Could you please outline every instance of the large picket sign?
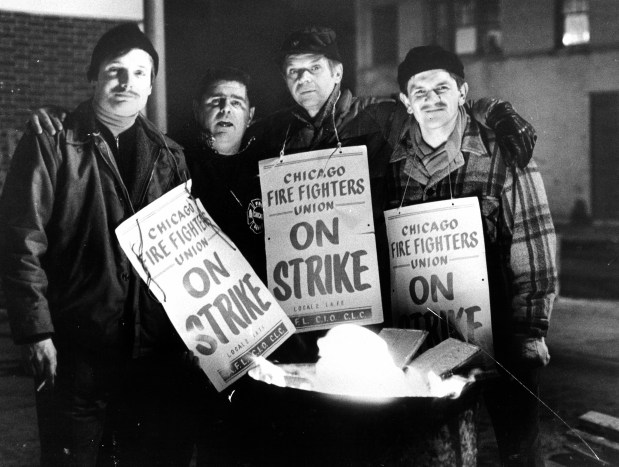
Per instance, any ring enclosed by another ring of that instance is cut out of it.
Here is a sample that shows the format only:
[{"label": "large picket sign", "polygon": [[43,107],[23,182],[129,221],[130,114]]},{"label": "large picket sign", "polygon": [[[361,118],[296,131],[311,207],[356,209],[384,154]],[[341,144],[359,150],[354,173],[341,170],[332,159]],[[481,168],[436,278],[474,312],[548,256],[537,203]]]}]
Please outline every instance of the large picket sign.
[{"label": "large picket sign", "polygon": [[422,329],[429,331],[427,342],[432,345],[456,333],[492,354],[492,332],[487,271],[481,216],[477,198],[472,197],[426,203],[385,211],[390,254],[393,321],[396,327]]},{"label": "large picket sign", "polygon": [[329,328],[346,321],[362,325],[383,322],[381,302],[366,146],[344,148],[308,152],[262,161],[260,165],[261,186],[265,219],[265,239],[269,288],[300,332]]},{"label": "large picket sign", "polygon": [[199,359],[200,365],[219,392],[237,380],[251,368],[255,356],[268,356],[295,332],[295,328],[279,305],[242,255],[209,216],[200,202],[189,195],[190,182],[172,190],[121,224],[116,230],[120,245],[137,271],[163,306],[174,326],[187,346]]}]

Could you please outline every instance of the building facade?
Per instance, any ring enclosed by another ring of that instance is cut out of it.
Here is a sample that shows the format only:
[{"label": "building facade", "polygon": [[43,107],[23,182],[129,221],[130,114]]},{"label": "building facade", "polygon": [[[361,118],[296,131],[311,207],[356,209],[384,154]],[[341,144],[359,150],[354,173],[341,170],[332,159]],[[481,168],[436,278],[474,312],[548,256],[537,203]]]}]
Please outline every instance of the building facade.
[{"label": "building facade", "polygon": [[534,155],[543,174],[555,221],[562,222],[593,219],[597,223],[619,223],[619,157],[619,2],[612,0],[356,0],[355,7],[357,42],[357,94],[362,95],[390,95],[397,92],[396,75],[397,64],[413,46],[436,43],[457,53],[463,60],[472,98],[484,96],[500,97],[511,101],[519,112],[535,126],[539,137]]}]

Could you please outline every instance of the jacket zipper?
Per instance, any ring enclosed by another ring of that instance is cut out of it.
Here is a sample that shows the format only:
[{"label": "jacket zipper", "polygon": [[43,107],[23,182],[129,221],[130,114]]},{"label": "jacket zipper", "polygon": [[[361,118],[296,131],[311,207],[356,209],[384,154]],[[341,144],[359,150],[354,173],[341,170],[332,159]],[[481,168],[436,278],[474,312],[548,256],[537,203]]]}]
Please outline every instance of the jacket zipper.
[{"label": "jacket zipper", "polygon": [[[127,189],[123,181],[116,164],[114,160],[110,155],[110,149],[106,141],[98,134],[94,135],[97,139],[97,147],[100,148],[102,143],[105,146],[102,148],[106,150],[100,151],[106,164],[109,166],[117,180],[121,188],[126,201],[130,208],[132,214],[135,214],[135,209],[132,203]],[[116,142],[118,145],[118,138],[116,138]]]},{"label": "jacket zipper", "polygon": [[156,166],[160,159],[162,154],[162,150],[163,149],[159,148],[159,152],[153,163],[153,164],[148,181],[145,186],[140,196],[140,205],[142,205],[143,204],[145,199],[148,192],[148,189],[153,179],[155,171]]},{"label": "jacket zipper", "polygon": [[[118,181],[128,204],[131,210],[132,214],[135,214],[135,210],[127,189],[123,181],[116,164],[113,158],[110,157],[108,143],[99,135],[95,135],[104,145],[104,151],[100,151],[105,162],[111,169]],[[141,347],[140,333],[138,329],[141,325],[141,320],[139,307],[135,307],[135,327],[133,331],[133,343],[131,353],[134,358],[139,356]],[[149,179],[142,194],[140,203],[142,203],[152,180],[157,162],[161,156],[161,149],[154,162]],[[118,145],[118,138],[116,138],[116,142]]]},{"label": "jacket zipper", "polygon": [[[99,141],[105,145],[104,157],[103,158],[106,163],[111,169],[120,184],[123,194],[131,210],[132,215],[136,212],[127,189],[124,183],[114,160],[110,157],[108,144],[103,138],[98,135],[96,135]],[[140,205],[143,203],[154,175],[156,166],[161,156],[161,149],[159,149],[159,153],[153,163],[149,178],[140,197]],[[118,137],[115,138],[118,150]]]}]

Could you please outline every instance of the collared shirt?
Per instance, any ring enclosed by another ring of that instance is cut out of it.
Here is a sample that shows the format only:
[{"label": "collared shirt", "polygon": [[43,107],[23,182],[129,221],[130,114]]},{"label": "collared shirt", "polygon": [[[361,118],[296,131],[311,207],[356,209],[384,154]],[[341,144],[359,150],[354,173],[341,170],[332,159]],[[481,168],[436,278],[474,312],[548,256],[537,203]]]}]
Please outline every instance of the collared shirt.
[{"label": "collared shirt", "polygon": [[400,153],[395,157],[402,157],[409,153],[413,156],[408,159],[409,164],[405,169],[409,176],[414,178],[423,185],[432,184],[448,175],[448,173],[463,165],[464,161],[461,151],[463,133],[468,123],[469,118],[463,107],[460,107],[454,129],[448,139],[437,148],[432,148],[423,139],[418,121],[408,127],[405,135],[402,139],[402,144],[395,149]]},{"label": "collared shirt", "polygon": [[413,123],[411,118],[402,130],[399,142],[390,159],[389,204],[390,208],[440,200],[474,196],[479,199],[484,229],[493,319],[508,334],[521,333],[533,336],[545,336],[558,282],[555,258],[556,242],[554,229],[543,183],[535,162],[531,161],[524,169],[507,166],[495,142],[493,133],[483,129],[475,122],[469,120],[462,138],[461,151],[463,163],[452,167],[448,174],[440,178],[431,178],[427,184],[422,184],[411,174],[414,153],[411,149],[410,129]]}]

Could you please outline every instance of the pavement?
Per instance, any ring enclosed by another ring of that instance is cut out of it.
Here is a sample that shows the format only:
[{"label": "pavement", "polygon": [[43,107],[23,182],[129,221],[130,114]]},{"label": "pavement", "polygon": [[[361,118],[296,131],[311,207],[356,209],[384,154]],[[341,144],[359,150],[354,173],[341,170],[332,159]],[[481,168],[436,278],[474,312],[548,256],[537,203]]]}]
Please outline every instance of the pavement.
[{"label": "pavement", "polygon": [[[579,444],[586,451],[587,446],[567,440],[564,433],[578,426],[578,417],[591,410],[619,417],[619,341],[619,301],[559,297],[555,303],[547,342],[552,360],[542,373],[540,397],[545,406],[541,412],[541,422],[542,444],[548,466],[562,465],[572,467],[584,467],[583,460],[574,456],[566,447],[566,443]],[[488,420],[482,414],[480,440],[479,467],[499,466],[498,455]]]},{"label": "pavement", "polygon": [[[619,300],[602,300],[559,297],[556,303],[551,321],[551,330],[547,339],[552,359],[542,376],[541,398],[546,407],[542,412],[542,441],[548,465],[583,466],[582,460],[571,458],[565,447],[567,427],[576,427],[578,417],[588,411],[593,410],[619,417],[619,354],[617,343],[619,339]],[[19,361],[19,349],[12,345],[6,313],[0,310],[0,434],[0,465],[6,467],[25,467],[38,465],[38,444],[32,380],[23,373]],[[480,422],[479,456],[478,465],[484,467],[500,465],[491,427],[483,412]]]}]

